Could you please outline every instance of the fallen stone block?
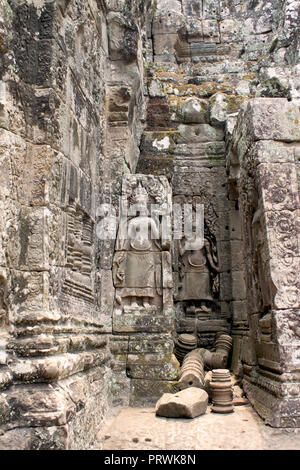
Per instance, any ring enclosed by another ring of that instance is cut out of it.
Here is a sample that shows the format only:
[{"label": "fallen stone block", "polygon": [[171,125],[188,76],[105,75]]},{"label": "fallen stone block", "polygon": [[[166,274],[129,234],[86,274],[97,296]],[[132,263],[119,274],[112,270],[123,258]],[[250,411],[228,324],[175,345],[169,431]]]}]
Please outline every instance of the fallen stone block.
[{"label": "fallen stone block", "polygon": [[208,394],[202,389],[191,387],[174,394],[165,393],[156,404],[156,415],[171,418],[193,418],[205,414],[208,404]]}]

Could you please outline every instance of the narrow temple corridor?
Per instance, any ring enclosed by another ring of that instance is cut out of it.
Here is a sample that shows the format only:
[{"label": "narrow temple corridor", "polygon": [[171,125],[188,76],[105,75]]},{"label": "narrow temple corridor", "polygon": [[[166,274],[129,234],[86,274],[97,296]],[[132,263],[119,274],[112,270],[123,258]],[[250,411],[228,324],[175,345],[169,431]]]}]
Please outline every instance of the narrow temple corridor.
[{"label": "narrow temple corridor", "polygon": [[[300,0],[0,0],[0,450],[149,450],[300,449],[300,34]],[[168,393],[171,398],[169,410],[156,409],[163,418],[155,416],[154,405],[169,406],[160,400]]]}]

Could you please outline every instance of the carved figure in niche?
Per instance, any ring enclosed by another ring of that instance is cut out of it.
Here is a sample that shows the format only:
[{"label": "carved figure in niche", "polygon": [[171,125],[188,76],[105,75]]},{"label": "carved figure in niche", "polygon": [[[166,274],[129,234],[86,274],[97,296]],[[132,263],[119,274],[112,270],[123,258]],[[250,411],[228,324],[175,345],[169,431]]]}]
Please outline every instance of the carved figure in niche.
[{"label": "carved figure in niche", "polygon": [[120,305],[124,299],[128,299],[126,309],[134,310],[142,306],[144,309],[155,308],[155,299],[158,295],[162,295],[161,254],[160,256],[161,247],[159,243],[160,236],[159,221],[148,215],[148,194],[145,188],[139,184],[134,193],[133,197],[134,207],[136,214],[128,223],[127,230],[128,238],[119,239],[117,243],[117,249],[122,250],[116,253],[114,264],[114,279],[116,287],[122,287],[121,293],[121,297],[117,295],[116,300]]},{"label": "carved figure in niche", "polygon": [[186,310],[186,314],[196,314],[202,312],[207,312],[211,311],[211,304],[214,300],[214,294],[218,289],[216,276],[219,271],[215,247],[214,247],[207,231],[203,238],[185,238],[179,241],[180,268],[179,273],[179,289],[178,300],[184,301],[188,301],[188,306]]}]

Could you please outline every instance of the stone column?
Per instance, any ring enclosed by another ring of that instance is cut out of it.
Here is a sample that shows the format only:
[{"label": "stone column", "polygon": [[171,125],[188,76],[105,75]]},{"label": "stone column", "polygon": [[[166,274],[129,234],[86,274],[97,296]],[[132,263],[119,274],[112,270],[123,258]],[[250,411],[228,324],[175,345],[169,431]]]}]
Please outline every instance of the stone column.
[{"label": "stone column", "polygon": [[232,147],[233,155],[237,155],[240,166],[240,173],[238,179],[240,207],[243,231],[243,246],[246,277],[246,293],[247,309],[251,338],[255,348],[255,361],[249,363],[245,355],[241,358],[244,365],[244,388],[251,402],[260,415],[271,425],[277,427],[300,427],[300,407],[299,316],[300,312],[299,269],[299,194],[295,156],[300,138],[300,113],[296,106],[284,99],[264,99],[250,100],[245,111],[240,113],[233,136]]},{"label": "stone column", "polygon": [[[128,336],[128,341],[121,353],[124,357],[124,366],[131,381],[130,405],[154,403],[164,391],[171,391],[179,371],[179,363],[172,354],[173,348],[172,334],[174,327],[173,287],[171,253],[171,238],[163,232],[163,224],[171,220],[172,201],[171,196],[171,189],[166,178],[137,174],[124,177],[123,181],[121,218],[114,259],[113,273],[116,296],[113,317],[113,334]],[[124,214],[126,201],[128,205],[128,214]],[[151,213],[151,204],[156,205],[156,209]]]}]

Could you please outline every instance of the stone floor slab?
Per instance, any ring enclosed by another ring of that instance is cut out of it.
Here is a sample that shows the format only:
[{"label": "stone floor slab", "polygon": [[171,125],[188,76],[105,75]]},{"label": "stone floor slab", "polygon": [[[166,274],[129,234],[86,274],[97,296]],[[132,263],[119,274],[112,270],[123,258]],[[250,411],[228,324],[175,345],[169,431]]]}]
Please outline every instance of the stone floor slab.
[{"label": "stone floor slab", "polygon": [[209,407],[206,414],[192,420],[186,419],[165,418],[156,416],[154,408],[129,408],[115,411],[116,414],[106,421],[95,445],[94,449],[113,450],[272,450],[300,450],[300,429],[274,429],[265,425],[250,405],[235,407],[235,412],[227,415],[221,415],[211,412]]}]

